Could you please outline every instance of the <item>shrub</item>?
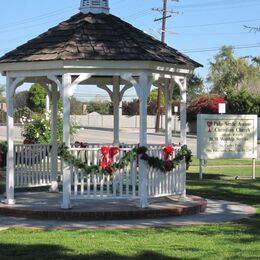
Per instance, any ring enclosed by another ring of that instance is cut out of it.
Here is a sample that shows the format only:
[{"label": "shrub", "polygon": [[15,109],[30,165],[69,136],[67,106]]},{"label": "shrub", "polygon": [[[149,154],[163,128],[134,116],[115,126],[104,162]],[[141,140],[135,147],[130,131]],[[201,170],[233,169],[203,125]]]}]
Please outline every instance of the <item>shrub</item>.
[{"label": "shrub", "polygon": [[21,107],[23,108],[16,109],[14,112],[14,120],[16,123],[20,123],[21,122],[20,119],[24,117],[25,118],[30,119],[32,117],[33,113],[28,107]]},{"label": "shrub", "polygon": [[122,104],[122,108],[124,116],[125,115],[131,116],[139,114],[139,100],[137,99],[132,100],[134,101],[128,101],[130,102],[124,101]]},{"label": "shrub", "polygon": [[234,114],[256,114],[260,117],[260,96],[257,96],[244,89],[243,89],[238,92],[234,92],[230,93],[227,95],[228,107],[228,112]]},{"label": "shrub", "polygon": [[[27,119],[26,117],[21,118],[21,122],[23,126],[22,136],[25,138],[24,143],[29,143],[50,144],[51,142],[51,125],[50,114],[46,112],[44,116],[37,114],[33,115],[31,119]],[[57,122],[57,137],[58,143],[62,143],[63,141],[63,122],[62,113],[60,112],[58,113]],[[71,124],[70,129],[70,133],[72,137],[75,133],[76,126],[75,124]]]},{"label": "shrub", "polygon": [[204,95],[197,98],[191,102],[187,109],[187,120],[189,123],[194,122],[195,122],[197,118],[197,114],[214,114],[218,113],[218,104],[221,103],[226,103],[225,98],[221,96],[217,95]]},{"label": "shrub", "polygon": [[93,101],[86,103],[87,105],[87,112],[89,113],[96,112],[100,114],[105,115],[111,114],[112,108],[112,103],[107,101],[103,102],[94,102]]}]

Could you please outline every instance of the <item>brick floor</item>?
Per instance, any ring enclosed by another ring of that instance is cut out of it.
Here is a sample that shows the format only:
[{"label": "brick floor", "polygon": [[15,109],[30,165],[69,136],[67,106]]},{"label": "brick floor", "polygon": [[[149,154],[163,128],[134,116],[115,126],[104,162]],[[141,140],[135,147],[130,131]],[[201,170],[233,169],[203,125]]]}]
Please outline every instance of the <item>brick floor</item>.
[{"label": "brick floor", "polygon": [[0,214],[3,215],[22,218],[50,220],[73,220],[82,221],[105,220],[137,219],[170,217],[175,216],[181,216],[197,214],[205,211],[207,206],[207,201],[202,198],[194,196],[188,196],[186,200],[178,200],[173,197],[167,197],[150,199],[148,208],[142,209],[137,206],[139,201],[137,200],[115,200],[111,199],[107,200],[78,200],[72,201],[73,209],[65,210],[60,208],[61,202],[61,194],[41,192],[36,192],[34,193],[17,193],[15,197],[16,201],[15,205],[0,204]]}]

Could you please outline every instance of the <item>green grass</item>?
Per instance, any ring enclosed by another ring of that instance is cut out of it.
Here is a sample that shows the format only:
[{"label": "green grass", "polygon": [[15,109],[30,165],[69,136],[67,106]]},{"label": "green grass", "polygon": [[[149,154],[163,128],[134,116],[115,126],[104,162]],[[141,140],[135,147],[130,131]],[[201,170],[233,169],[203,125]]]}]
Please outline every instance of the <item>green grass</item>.
[{"label": "green grass", "polygon": [[257,214],[248,219],[238,221],[215,224],[182,227],[118,230],[107,231],[103,230],[92,230],[70,231],[56,230],[58,231],[28,229],[22,228],[5,230],[0,232],[0,259],[76,259],[124,259],[128,260],[137,259],[230,259],[260,259],[260,179],[252,180],[246,180],[224,179],[227,177],[245,174],[244,168],[248,166],[242,164],[239,172],[235,171],[233,166],[223,168],[223,162],[215,162],[220,167],[208,166],[206,169],[207,173],[202,181],[198,179],[198,166],[192,166],[187,177],[188,181],[187,185],[188,193],[214,199],[222,199],[244,203],[251,205],[257,208]]},{"label": "green grass", "polygon": [[[219,166],[242,165],[252,165],[252,160],[244,159],[217,159],[215,160],[207,160],[207,165],[210,166],[216,166],[221,167]],[[193,157],[192,160],[192,166],[198,166],[199,164],[199,160],[195,157]],[[256,165],[259,165],[260,167],[260,160],[256,160]]]}]

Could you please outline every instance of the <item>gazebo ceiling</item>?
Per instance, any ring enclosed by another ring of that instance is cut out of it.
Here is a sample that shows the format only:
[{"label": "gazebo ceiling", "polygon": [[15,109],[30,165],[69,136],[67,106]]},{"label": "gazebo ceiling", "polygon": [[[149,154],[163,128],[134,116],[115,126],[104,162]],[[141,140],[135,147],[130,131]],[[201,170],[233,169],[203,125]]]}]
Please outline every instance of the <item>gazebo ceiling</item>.
[{"label": "gazebo ceiling", "polygon": [[0,58],[0,64],[10,63],[52,61],[83,61],[85,60],[92,61],[150,61],[161,62],[179,66],[189,67],[193,68],[203,66],[174,49],[166,45],[140,30],[134,27],[128,23],[113,15],[87,13],[89,14],[78,13],[69,19],[50,29],[44,33],[24,44]]}]

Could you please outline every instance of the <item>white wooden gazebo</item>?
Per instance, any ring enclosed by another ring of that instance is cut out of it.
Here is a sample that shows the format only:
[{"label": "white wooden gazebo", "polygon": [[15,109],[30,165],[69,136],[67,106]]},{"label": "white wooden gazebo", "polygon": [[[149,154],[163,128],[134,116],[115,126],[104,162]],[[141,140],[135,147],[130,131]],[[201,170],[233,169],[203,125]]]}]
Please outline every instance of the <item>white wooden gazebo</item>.
[{"label": "white wooden gazebo", "polygon": [[[107,91],[113,101],[114,113],[114,138],[113,145],[117,147],[120,143],[119,130],[119,105],[125,91],[130,87],[134,87],[140,101],[140,126],[139,145],[149,147],[151,154],[160,156],[161,146],[155,147],[147,146],[147,100],[152,85],[164,87],[166,102],[166,123],[165,144],[172,145],[171,104],[171,99],[174,86],[178,86],[181,94],[181,105],[180,112],[181,128],[180,145],[186,144],[186,77],[197,67],[201,65],[182,54],[114,16],[109,13],[108,0],[81,0],[80,12],[66,21],[51,29],[0,58],[0,70],[6,78],[7,110],[7,134],[8,146],[6,188],[6,204],[15,204],[14,187],[50,185],[52,191],[57,191],[58,187],[57,170],[57,140],[56,136],[57,128],[57,102],[59,93],[63,101],[63,141],[75,153],[77,148],[71,147],[70,136],[70,98],[74,93],[77,86],[81,84],[88,88],[94,85]],[[83,173],[64,162],[62,168],[63,199],[61,207],[65,209],[71,208],[71,198],[97,199],[114,198],[135,198],[140,199],[140,207],[147,207],[149,197],[172,195],[185,196],[186,168],[184,162],[177,168],[167,174],[154,171],[148,167],[145,161],[139,159],[139,165],[133,161],[130,168],[119,171],[113,179],[108,176],[92,175],[84,178]],[[36,82],[45,86],[49,93],[51,102],[52,142],[49,146],[43,145],[14,145],[13,97],[17,88],[22,84]],[[43,151],[43,154],[51,154],[37,162],[31,162],[29,169],[21,165],[24,157],[33,151]],[[87,163],[97,163],[100,157],[97,152],[100,147],[90,147],[76,151],[87,153],[92,159]],[[126,147],[121,149],[121,153],[131,148]],[[19,153],[22,160],[16,160]]]}]

